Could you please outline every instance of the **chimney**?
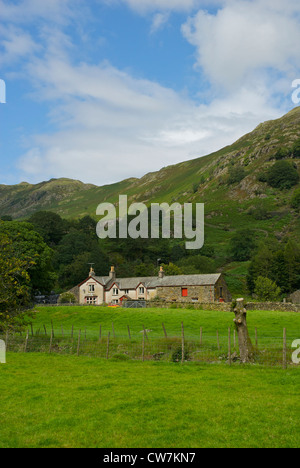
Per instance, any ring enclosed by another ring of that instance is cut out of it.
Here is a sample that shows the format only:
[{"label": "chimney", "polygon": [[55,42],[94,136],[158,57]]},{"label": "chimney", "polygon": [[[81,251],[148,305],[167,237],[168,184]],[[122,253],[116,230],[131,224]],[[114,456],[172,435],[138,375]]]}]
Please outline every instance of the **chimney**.
[{"label": "chimney", "polygon": [[96,275],[95,276],[95,272],[92,266],[90,269],[89,276],[91,277],[95,277]]},{"label": "chimney", "polygon": [[165,273],[162,266],[160,268],[159,274],[159,278],[164,278],[165,274]]},{"label": "chimney", "polygon": [[114,280],[116,279],[116,275],[115,268],[116,267],[112,266],[109,274],[110,279]]}]

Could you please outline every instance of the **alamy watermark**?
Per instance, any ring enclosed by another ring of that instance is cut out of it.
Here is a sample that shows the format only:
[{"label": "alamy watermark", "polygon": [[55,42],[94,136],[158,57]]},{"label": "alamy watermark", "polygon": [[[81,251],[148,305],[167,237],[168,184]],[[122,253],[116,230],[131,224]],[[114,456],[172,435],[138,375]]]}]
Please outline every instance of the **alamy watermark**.
[{"label": "alamy watermark", "polygon": [[6,343],[2,340],[0,340],[0,364],[6,364]]},{"label": "alamy watermark", "polygon": [[299,358],[300,352],[300,339],[296,340],[292,343],[292,349],[297,348],[292,355],[292,362],[297,365],[300,364],[300,356]]},{"label": "alamy watermark", "polygon": [[295,79],[292,84],[292,88],[296,88],[294,92],[292,94],[292,102],[297,105],[298,104],[300,103],[300,79]]},{"label": "alamy watermark", "polygon": [[[159,204],[157,203],[151,204],[150,213],[145,203],[134,203],[128,207],[128,199],[127,195],[120,195],[118,207],[118,217],[116,206],[110,203],[103,203],[99,205],[96,212],[97,216],[103,216],[97,225],[97,234],[100,239],[112,238],[127,239],[128,237],[132,239],[158,239],[161,237],[168,240],[172,237],[176,239],[189,239],[186,243],[186,249],[193,250],[202,248],[204,244],[204,204],[198,204],[186,203],[182,206],[180,203],[175,203],[170,206],[166,203]],[[129,217],[133,218],[129,222]]]},{"label": "alamy watermark", "polygon": [[0,103],[5,104],[6,102],[6,84],[4,80],[0,79]]}]

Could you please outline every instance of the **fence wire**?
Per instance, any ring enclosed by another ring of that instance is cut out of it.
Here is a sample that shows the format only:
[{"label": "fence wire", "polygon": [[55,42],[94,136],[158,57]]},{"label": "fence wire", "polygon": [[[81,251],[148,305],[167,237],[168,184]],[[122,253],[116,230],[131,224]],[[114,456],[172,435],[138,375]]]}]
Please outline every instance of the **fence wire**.
[{"label": "fence wire", "polygon": [[[199,338],[184,336],[166,336],[162,338],[152,337],[145,331],[137,336],[116,336],[112,333],[96,338],[87,337],[86,332],[78,331],[62,332],[59,336],[57,333],[43,334],[39,331],[34,333],[29,331],[22,334],[10,334],[0,335],[0,339],[6,343],[6,351],[17,353],[49,353],[67,355],[87,356],[105,359],[113,359],[123,361],[130,360],[149,361],[182,362],[217,363],[223,362],[230,364],[241,362],[237,337],[233,331],[227,336],[222,335],[218,332],[213,336],[200,334]],[[285,367],[294,365],[292,361],[292,355],[293,351],[289,343],[277,337],[264,337],[259,340],[255,337],[253,344],[254,351],[252,363],[257,365],[276,366],[281,366]]]}]

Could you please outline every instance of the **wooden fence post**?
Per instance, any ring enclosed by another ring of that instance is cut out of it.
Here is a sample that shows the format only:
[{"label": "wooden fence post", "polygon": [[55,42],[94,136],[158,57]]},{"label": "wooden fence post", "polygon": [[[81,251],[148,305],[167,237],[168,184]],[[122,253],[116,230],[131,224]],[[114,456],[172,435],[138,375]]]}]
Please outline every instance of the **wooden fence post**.
[{"label": "wooden fence post", "polygon": [[50,341],[49,350],[50,355],[52,352],[52,348],[53,336],[53,332],[51,331]]},{"label": "wooden fence post", "polygon": [[64,337],[64,331],[63,326],[61,326],[62,332],[62,337]]},{"label": "wooden fence post", "polygon": [[164,323],[162,323],[163,330],[164,332],[165,338],[167,338],[167,334],[166,329]]},{"label": "wooden fence post", "polygon": [[228,358],[229,366],[233,365],[232,364],[231,351],[231,329],[229,326],[228,333]]},{"label": "wooden fence post", "polygon": [[110,336],[110,331],[108,334],[107,343],[107,347],[106,358],[108,361],[109,357],[109,352]]},{"label": "wooden fence post", "polygon": [[45,336],[47,336],[47,330],[45,325],[43,325],[45,333]]},{"label": "wooden fence post", "polygon": [[9,339],[9,334],[8,330],[6,330],[6,334],[5,341],[6,351],[8,351]]},{"label": "wooden fence post", "polygon": [[32,338],[34,335],[33,326],[31,322],[31,334]]},{"label": "wooden fence post", "polygon": [[149,341],[149,340],[145,327],[143,323],[143,328],[147,341]]},{"label": "wooden fence post", "polygon": [[79,356],[80,350],[80,344],[81,334],[81,330],[79,330],[78,337],[77,352],[77,356]]},{"label": "wooden fence post", "polygon": [[127,326],[129,338],[131,341],[131,336],[130,329],[129,325]]},{"label": "wooden fence post", "polygon": [[114,323],[112,323],[112,328],[114,340],[116,338],[115,334]]},{"label": "wooden fence post", "polygon": [[258,347],[258,331],[256,327],[255,329],[255,339],[256,347]]},{"label": "wooden fence post", "polygon": [[54,333],[53,321],[51,319],[51,325],[53,337],[55,336]]},{"label": "wooden fence post", "polygon": [[283,333],[283,369],[287,369],[287,337],[286,328],[284,328]]},{"label": "wooden fence post", "polygon": [[182,335],[182,361],[181,359],[182,364],[184,363],[185,351],[184,333],[184,325],[182,321],[181,325]]},{"label": "wooden fence post", "polygon": [[100,325],[99,332],[99,342],[101,342],[102,334],[102,325]]},{"label": "wooden fence post", "polygon": [[71,332],[71,338],[73,341],[74,333],[74,325],[72,325]]},{"label": "wooden fence post", "polygon": [[27,348],[29,336],[29,330],[27,330],[27,332],[25,340],[24,353],[28,352],[27,351]]},{"label": "wooden fence post", "polygon": [[236,347],[236,329],[234,329],[234,350]]},{"label": "wooden fence post", "polygon": [[145,357],[145,329],[143,332],[142,348],[142,360],[144,363]]}]

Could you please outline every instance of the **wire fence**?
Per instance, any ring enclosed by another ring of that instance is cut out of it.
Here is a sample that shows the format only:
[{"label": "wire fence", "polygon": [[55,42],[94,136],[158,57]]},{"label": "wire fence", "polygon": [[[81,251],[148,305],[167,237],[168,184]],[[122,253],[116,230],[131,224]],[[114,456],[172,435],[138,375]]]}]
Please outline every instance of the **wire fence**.
[{"label": "wire fence", "polygon": [[[163,324],[164,336],[160,337],[154,337],[145,328],[139,333],[132,333],[129,326],[127,336],[117,336],[113,325],[111,332],[104,336],[100,325],[99,336],[93,338],[87,337],[87,329],[79,330],[64,330],[62,326],[59,334],[57,329],[48,331],[45,327],[36,331],[31,327],[27,332],[20,334],[8,334],[0,335],[0,340],[5,341],[6,351],[17,353],[53,353],[65,355],[89,356],[103,359],[153,361],[176,362],[187,362],[218,363],[223,362],[229,365],[241,362],[237,334],[235,330],[229,329],[227,335],[218,331],[213,335],[204,334],[204,330],[200,328],[198,338],[185,335],[183,323],[181,336],[168,336]],[[258,331],[256,328],[253,340],[254,351],[251,363],[259,365],[288,367],[293,365],[292,358],[293,350],[287,340],[286,328],[283,331],[283,338],[268,337],[258,338]]]}]

